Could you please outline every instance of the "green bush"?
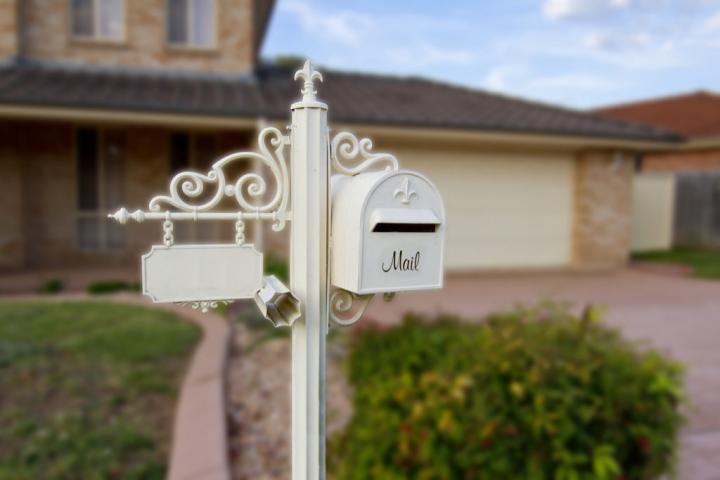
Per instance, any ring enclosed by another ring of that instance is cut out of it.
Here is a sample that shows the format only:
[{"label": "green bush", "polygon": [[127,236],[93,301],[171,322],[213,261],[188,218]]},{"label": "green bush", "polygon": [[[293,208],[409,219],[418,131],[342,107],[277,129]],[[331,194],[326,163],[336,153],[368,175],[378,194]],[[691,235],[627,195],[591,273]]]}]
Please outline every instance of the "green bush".
[{"label": "green bush", "polygon": [[279,257],[271,253],[264,255],[264,275],[274,275],[283,282],[287,284],[289,283],[289,266],[287,260]]},{"label": "green bush", "polygon": [[407,317],[402,325],[385,331],[370,327],[353,338],[349,358],[350,378],[355,387],[353,419],[331,444],[330,467],[336,479],[651,479],[672,471],[678,430],[683,420],[678,410],[681,399],[682,368],[677,364],[625,340],[615,331],[598,323],[598,311],[589,308],[579,318],[558,305],[543,305],[537,308],[490,316],[484,324],[464,324],[448,317],[429,324],[421,318]]},{"label": "green bush", "polygon": [[61,279],[57,278],[53,278],[46,281],[36,288],[36,293],[43,294],[54,294],[62,292],[64,289],[64,283]]},{"label": "green bush", "polygon": [[104,281],[99,281],[89,284],[86,289],[89,294],[106,294],[124,291],[132,291],[136,292],[141,290],[139,283],[133,281],[133,283],[121,280],[102,280]]}]

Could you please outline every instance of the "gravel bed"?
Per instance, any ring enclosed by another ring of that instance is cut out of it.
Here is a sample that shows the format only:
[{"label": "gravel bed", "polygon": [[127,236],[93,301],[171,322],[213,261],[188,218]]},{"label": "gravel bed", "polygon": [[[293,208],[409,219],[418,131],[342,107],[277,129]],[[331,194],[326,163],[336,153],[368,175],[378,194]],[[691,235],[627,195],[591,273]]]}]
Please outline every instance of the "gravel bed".
[{"label": "gravel bed", "polygon": [[[291,348],[289,335],[268,337],[268,329],[250,328],[242,323],[236,323],[228,372],[228,400],[230,432],[230,450],[233,478],[237,480],[285,480],[290,478],[291,378]],[[346,350],[341,336],[331,336],[328,345],[327,382],[327,433],[329,438],[349,421],[351,414],[351,390],[343,370],[343,361]]]}]

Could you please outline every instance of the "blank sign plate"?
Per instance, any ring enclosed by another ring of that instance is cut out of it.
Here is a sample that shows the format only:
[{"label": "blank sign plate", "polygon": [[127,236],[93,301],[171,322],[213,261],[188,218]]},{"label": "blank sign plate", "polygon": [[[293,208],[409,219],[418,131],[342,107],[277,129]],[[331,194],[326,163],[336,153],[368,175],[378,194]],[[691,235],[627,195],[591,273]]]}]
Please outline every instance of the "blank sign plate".
[{"label": "blank sign plate", "polygon": [[253,297],[255,292],[262,287],[263,255],[251,245],[239,245],[222,244],[218,245],[177,245],[169,246],[155,245],[142,258],[143,293],[159,303],[242,299]]}]

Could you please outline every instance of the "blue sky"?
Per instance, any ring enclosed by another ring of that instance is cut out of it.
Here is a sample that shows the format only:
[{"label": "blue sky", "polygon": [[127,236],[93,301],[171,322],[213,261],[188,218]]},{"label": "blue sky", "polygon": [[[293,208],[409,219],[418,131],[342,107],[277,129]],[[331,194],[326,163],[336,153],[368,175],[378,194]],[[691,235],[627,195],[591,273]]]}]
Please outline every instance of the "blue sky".
[{"label": "blue sky", "polygon": [[548,102],[583,108],[700,89],[720,91],[720,0],[417,0],[413,1],[371,0],[362,1],[324,0],[279,0],[261,53],[267,58],[285,54],[308,56],[320,65],[347,70],[423,76]]}]

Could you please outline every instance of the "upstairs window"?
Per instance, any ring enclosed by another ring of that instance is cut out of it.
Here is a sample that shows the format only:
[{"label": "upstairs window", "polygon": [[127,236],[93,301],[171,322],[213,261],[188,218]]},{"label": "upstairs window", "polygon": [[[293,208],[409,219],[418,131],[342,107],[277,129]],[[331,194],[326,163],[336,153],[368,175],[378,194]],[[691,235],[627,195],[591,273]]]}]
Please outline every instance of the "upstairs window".
[{"label": "upstairs window", "polygon": [[172,45],[200,48],[213,48],[216,43],[216,23],[215,0],[168,0],[168,17],[167,37],[168,43]]},{"label": "upstairs window", "polygon": [[72,12],[71,11],[72,20],[72,32],[75,37],[102,40],[111,40],[115,41],[122,40],[124,36],[125,14],[124,0],[71,0]]}]

